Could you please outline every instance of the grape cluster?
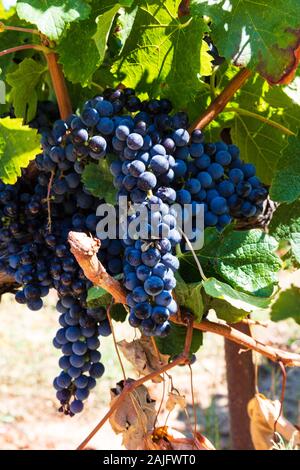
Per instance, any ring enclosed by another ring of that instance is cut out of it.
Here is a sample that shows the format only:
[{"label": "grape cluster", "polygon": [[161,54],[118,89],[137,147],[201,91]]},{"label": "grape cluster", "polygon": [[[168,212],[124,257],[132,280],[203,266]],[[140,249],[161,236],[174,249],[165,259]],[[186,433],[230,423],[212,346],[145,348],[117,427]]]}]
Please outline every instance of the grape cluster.
[{"label": "grape cluster", "polygon": [[101,160],[112,153],[116,158],[109,164],[117,193],[116,206],[120,196],[126,196],[128,204],[127,226],[139,218],[139,203],[146,211],[146,217],[139,225],[140,234],[129,230],[122,239],[103,239],[97,256],[111,276],[123,274],[123,283],[127,291],[127,303],[130,308],[129,323],[149,336],[166,336],[170,330],[169,318],[176,313],[178,308],[172,294],[176,285],[175,274],[180,266],[174,248],[183,241],[177,225],[177,213],[172,204],[181,205],[183,218],[188,217],[183,206],[191,203],[193,222],[203,204],[205,227],[214,226],[221,231],[234,219],[258,217],[268,192],[255,174],[255,167],[241,160],[238,147],[221,142],[211,143],[205,142],[203,133],[199,130],[188,133],[188,117],[185,112],[172,113],[172,104],[167,99],[142,101],[129,89],[108,89],[85,103],[80,115],[72,115],[65,121],[58,118],[50,129],[48,123],[54,119],[56,112],[49,102],[39,106],[39,115],[30,125],[38,129],[41,134],[42,151],[35,160],[37,172],[31,177],[25,172],[14,186],[0,183],[0,237],[1,269],[11,275],[20,287],[16,294],[16,301],[38,311],[50,288],[55,288],[58,294],[59,328],[52,344],[63,352],[59,362],[61,373],[53,380],[62,411],[71,416],[83,410],[83,402],[104,372],[99,350],[101,337],[111,333],[106,311],[103,307],[90,308],[87,304],[87,292],[91,285],[69,250],[67,240],[70,229],[95,234],[99,218],[95,211],[101,202],[84,187],[81,177],[87,163]]},{"label": "grape cluster", "polygon": [[198,204],[204,204],[204,227],[215,226],[220,232],[234,219],[257,217],[261,214],[264,201],[269,193],[256,175],[255,165],[248,163],[244,163],[240,158],[239,148],[234,144],[227,145],[223,142],[209,143],[204,143],[204,137],[201,131],[196,130],[191,133],[191,140],[189,144],[184,146],[179,156],[186,164],[186,171],[183,176],[183,186],[177,190],[177,202],[184,204],[192,204],[195,212]]}]

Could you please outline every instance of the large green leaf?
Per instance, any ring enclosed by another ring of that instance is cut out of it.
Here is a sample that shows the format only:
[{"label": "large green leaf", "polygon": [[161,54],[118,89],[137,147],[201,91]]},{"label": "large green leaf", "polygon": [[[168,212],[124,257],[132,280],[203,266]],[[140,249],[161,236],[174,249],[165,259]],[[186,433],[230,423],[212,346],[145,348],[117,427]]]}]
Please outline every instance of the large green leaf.
[{"label": "large green leaf", "polygon": [[230,285],[220,281],[214,278],[210,278],[203,282],[203,287],[207,295],[222,300],[224,300],[237,309],[243,310],[246,312],[250,312],[258,308],[267,308],[270,303],[270,298],[259,297],[247,294],[243,292],[233,289]]},{"label": "large green leaf", "polygon": [[298,132],[298,135],[289,137],[288,141],[288,145],[284,148],[278,161],[270,192],[271,198],[277,201],[290,203],[299,198],[300,194],[300,135]]},{"label": "large green leaf", "polygon": [[21,175],[21,169],[26,168],[31,160],[35,158],[36,154],[40,151],[40,140],[36,130],[31,129],[27,126],[22,126],[22,119],[11,119],[8,117],[0,120],[0,179],[7,184],[14,184],[19,176]]},{"label": "large green leaf", "polygon": [[276,300],[272,305],[271,310],[271,319],[274,321],[278,321],[283,320],[289,318],[293,318],[296,322],[300,324],[300,290],[297,286],[293,286],[286,290],[281,292]]},{"label": "large green leaf", "polygon": [[272,293],[274,284],[278,283],[277,274],[281,266],[280,258],[274,252],[277,247],[277,241],[272,237],[258,230],[251,230],[249,231],[234,231],[225,236],[216,251],[215,267],[217,272],[229,283],[234,287],[257,295],[267,296]]},{"label": "large green leaf", "polygon": [[[62,1],[58,0],[28,0],[26,1],[18,0],[17,7],[17,12],[20,18],[36,25],[41,32],[53,40],[58,40],[64,31],[67,25],[72,22],[86,19],[89,15],[90,11],[90,6],[85,0],[66,0]],[[72,53],[77,53],[74,49]]]},{"label": "large green leaf", "polygon": [[238,65],[246,65],[255,69],[272,84],[278,83],[293,70],[296,68],[295,52],[299,45],[300,29],[300,3],[293,0],[277,0],[273,2],[244,0],[191,0],[191,13],[201,17],[205,15],[212,19],[212,36],[221,55],[233,60]]},{"label": "large green leaf", "polygon": [[[171,330],[169,334],[166,338],[162,338],[156,337],[155,341],[161,354],[169,355],[172,357],[179,354],[183,352],[185,343],[186,331],[187,331],[186,327],[172,323],[171,326]],[[194,329],[193,334],[190,351],[192,353],[196,353],[202,344],[202,333],[198,330]]]},{"label": "large green leaf", "polygon": [[37,88],[41,82],[44,75],[47,70],[46,66],[41,64],[30,58],[25,58],[18,66],[18,68],[13,72],[7,74],[6,79],[8,83],[12,88],[11,93],[11,99],[13,104],[16,117],[22,117],[27,123],[35,117],[38,98]]},{"label": "large green leaf", "polygon": [[148,93],[152,97],[163,94],[171,97],[176,108],[186,107],[187,101],[191,101],[204,86],[199,79],[201,63],[202,34],[209,29],[202,18],[191,18],[182,22],[177,19],[179,0],[156,1],[152,0],[148,1],[143,0],[138,3],[139,8],[130,34],[128,38],[120,59],[115,62],[112,70],[125,85],[136,88]]},{"label": "large green leaf", "polygon": [[113,177],[110,172],[108,163],[107,159],[103,159],[98,163],[88,163],[85,167],[84,171],[82,175],[82,180],[86,189],[94,196],[105,199],[106,203],[115,204],[116,200],[116,191],[113,185]]},{"label": "large green leaf", "polygon": [[297,201],[291,204],[282,204],[275,212],[270,223],[269,228],[270,233],[275,237],[278,241],[283,240],[289,241],[291,245],[293,255],[294,255],[298,263],[300,263],[300,201]]},{"label": "large green leaf", "polygon": [[197,321],[201,320],[203,312],[203,305],[201,293],[201,283],[186,283],[177,272],[176,274],[176,279],[177,283],[176,285],[175,292],[176,300],[182,310],[184,309],[192,313]]},{"label": "large green leaf", "polygon": [[[277,247],[277,241],[273,238],[259,230],[241,231],[229,231],[221,235],[214,229],[205,229],[205,240],[203,248],[195,253],[198,258],[207,277],[211,276],[219,278],[226,281],[233,287],[255,295],[268,297],[273,292],[273,288],[277,281],[277,273],[281,266],[280,258],[273,252]],[[186,282],[195,282],[200,280],[200,274],[192,253],[188,252],[180,257],[180,274]]]}]

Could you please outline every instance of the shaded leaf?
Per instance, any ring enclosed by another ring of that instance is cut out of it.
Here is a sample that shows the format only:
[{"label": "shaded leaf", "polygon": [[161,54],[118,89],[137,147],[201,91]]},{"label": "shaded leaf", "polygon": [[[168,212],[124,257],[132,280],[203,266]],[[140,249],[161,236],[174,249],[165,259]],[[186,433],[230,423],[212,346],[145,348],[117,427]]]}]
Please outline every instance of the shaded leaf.
[{"label": "shaded leaf", "polygon": [[120,322],[124,322],[126,320],[127,314],[128,313],[124,305],[119,303],[114,303],[113,305],[112,303],[110,310],[110,314],[113,320]]},{"label": "shaded leaf", "polygon": [[298,132],[298,135],[289,137],[287,146],[283,150],[277,164],[275,173],[270,190],[270,196],[274,201],[290,203],[296,200],[300,195],[300,136]]},{"label": "shaded leaf", "polygon": [[201,283],[186,283],[177,272],[175,275],[176,279],[175,297],[178,304],[181,308],[188,311],[193,314],[196,320],[199,321],[201,320],[203,312],[203,305],[201,293]]},{"label": "shaded leaf", "polygon": [[[161,338],[157,337],[156,340],[157,345],[160,352],[165,355],[169,355],[172,357],[179,354],[183,352],[185,342],[186,332],[186,327],[172,323],[171,328],[169,335],[165,338]],[[190,352],[193,353],[197,352],[202,344],[202,333],[198,330],[194,329]]]},{"label": "shaded leaf", "polygon": [[3,182],[7,184],[14,184],[19,176],[21,176],[21,169],[27,167],[30,161],[34,159],[40,150],[40,138],[38,135],[36,130],[22,124],[22,119],[11,119],[8,117],[0,120],[0,177]]},{"label": "shaded leaf", "polygon": [[116,196],[116,190],[113,185],[113,177],[109,169],[109,165],[106,159],[102,159],[99,163],[88,163],[85,167],[84,171],[82,175],[82,180],[86,189],[94,196],[100,198],[104,198],[106,202],[111,204],[115,204]]},{"label": "shaded leaf", "polygon": [[300,201],[296,201],[291,204],[283,204],[278,207],[273,215],[271,222],[269,226],[269,232],[279,241],[283,240],[288,241],[291,245],[292,252],[298,262],[300,263]]},{"label": "shaded leaf", "polygon": [[106,307],[110,305],[113,297],[102,288],[97,286],[93,286],[88,290],[87,301],[89,307],[93,308],[98,306],[102,306]]},{"label": "shaded leaf", "polygon": [[11,94],[11,99],[13,104],[16,117],[23,118],[27,123],[34,118],[36,113],[38,97],[37,92],[37,88],[47,70],[46,66],[41,64],[30,58],[25,58],[18,66],[18,68],[13,72],[7,74],[6,79],[8,84],[12,87]]},{"label": "shaded leaf", "polygon": [[215,298],[210,302],[210,308],[215,311],[218,318],[224,320],[228,323],[236,323],[240,321],[245,318],[249,313],[240,308],[237,308],[227,301]]},{"label": "shaded leaf", "polygon": [[280,292],[279,296],[271,306],[271,319],[274,321],[280,321],[289,318],[293,318],[296,322],[300,324],[300,287],[292,286],[288,289]]}]

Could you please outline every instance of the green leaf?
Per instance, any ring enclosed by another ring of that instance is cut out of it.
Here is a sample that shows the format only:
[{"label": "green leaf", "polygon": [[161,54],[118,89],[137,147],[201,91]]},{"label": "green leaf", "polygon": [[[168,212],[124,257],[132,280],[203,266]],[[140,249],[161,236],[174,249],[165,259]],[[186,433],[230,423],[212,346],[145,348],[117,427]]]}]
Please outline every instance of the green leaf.
[{"label": "green leaf", "polygon": [[[59,61],[62,65],[65,76],[73,83],[80,83],[84,86],[90,82],[93,74],[100,64],[100,57],[93,36],[97,28],[94,16],[93,18],[77,23],[72,24],[66,34],[61,40],[57,48],[57,51],[59,55]],[[70,53],[73,49],[77,53]]]},{"label": "green leaf", "polygon": [[203,287],[207,295],[222,300],[224,300],[234,307],[238,309],[242,309],[246,312],[250,312],[257,308],[267,308],[270,303],[270,298],[258,297],[247,294],[243,292],[238,291],[234,289],[228,284],[222,282],[214,278],[210,278],[203,282]]},{"label": "green leaf", "polygon": [[191,18],[182,22],[177,19],[177,12],[180,1],[168,0],[159,4],[153,0],[147,1],[143,0],[138,3],[139,9],[136,15],[134,24],[120,59],[114,63],[112,70],[125,85],[142,90],[152,97],[159,95],[171,96],[175,108],[186,108],[187,95],[192,102],[197,93],[205,87],[199,78],[201,67],[201,55],[202,39],[204,32],[209,30],[202,18]]},{"label": "green leaf", "polygon": [[106,291],[102,288],[97,286],[93,286],[88,290],[87,301],[89,307],[94,308],[100,306],[106,307],[110,304],[112,300],[112,296]]},{"label": "green leaf", "polygon": [[281,263],[280,258],[274,253],[278,245],[276,240],[272,237],[258,230],[252,230],[248,231],[234,231],[225,236],[216,251],[215,267],[217,272],[229,283],[234,287],[257,295],[268,296],[272,293],[274,284],[278,283],[277,273],[281,267]]},{"label": "green leaf", "polygon": [[37,88],[47,70],[46,66],[41,64],[30,58],[25,58],[18,66],[18,68],[13,72],[7,74],[6,79],[8,83],[12,88],[11,93],[11,97],[16,117],[22,117],[27,122],[33,119],[36,113],[38,97],[37,92]]},{"label": "green leaf", "polygon": [[96,20],[97,28],[96,33],[92,36],[96,44],[97,50],[98,48],[99,58],[100,58],[99,63],[102,63],[104,59],[106,48],[108,38],[115,16],[118,11],[120,7],[120,3],[116,3],[113,7],[98,16]]},{"label": "green leaf", "polygon": [[7,184],[14,184],[19,176],[21,176],[21,169],[26,168],[31,160],[33,160],[40,151],[40,138],[38,135],[36,130],[22,125],[22,119],[11,119],[8,117],[0,120],[0,179]]},{"label": "green leaf", "polygon": [[[197,251],[196,254],[207,277],[217,277],[227,282],[235,288],[253,294],[265,297],[271,295],[273,291],[273,287],[277,282],[277,272],[281,266],[280,258],[274,252],[277,247],[277,243],[275,239],[258,230],[242,231],[234,231],[230,230],[221,235],[214,229],[206,229],[204,245],[202,249]],[[180,274],[186,282],[197,282],[200,278],[200,274],[191,251],[180,256]]]},{"label": "green leaf", "polygon": [[129,12],[127,9],[122,9],[120,10],[119,15],[117,19],[117,27],[118,31],[115,33],[119,40],[120,42],[119,53],[120,55],[122,51],[131,32],[133,25],[135,21],[138,10],[138,6],[134,6]]},{"label": "green leaf", "polygon": [[215,298],[211,300],[210,307],[210,308],[214,310],[215,311],[218,318],[224,320],[228,323],[236,323],[240,321],[245,318],[248,314],[246,311],[235,307],[226,301]]},{"label": "green leaf", "polygon": [[113,303],[110,309],[110,314],[113,320],[117,321],[118,322],[124,322],[126,319],[128,313],[124,305],[119,303]]},{"label": "green leaf", "polygon": [[[155,341],[159,350],[161,354],[168,355],[172,357],[179,354],[183,352],[185,343],[186,331],[186,327],[172,323],[171,330],[169,334],[166,338],[162,338],[156,337]],[[202,344],[202,333],[198,330],[194,329],[193,334],[190,351],[192,353],[196,353]]]},{"label": "green leaf", "polygon": [[86,189],[95,197],[104,198],[107,203],[114,205],[116,200],[116,191],[113,185],[113,177],[110,172],[108,163],[107,159],[103,159],[98,163],[88,163],[86,166],[82,175],[82,180]]},{"label": "green leaf", "polygon": [[300,136],[299,132],[298,135],[289,137],[287,146],[283,150],[277,164],[275,173],[270,191],[270,195],[272,199],[281,202],[291,203],[300,197]]},{"label": "green leaf", "polygon": [[211,18],[212,35],[220,54],[228,59],[233,59],[236,64],[254,68],[272,84],[278,83],[298,66],[295,58],[295,52],[299,44],[300,28],[300,4],[292,0],[278,0],[272,3],[261,0],[252,1],[246,0],[231,0],[227,2],[223,0],[191,0],[191,13],[201,17],[205,15]]},{"label": "green leaf", "polygon": [[186,283],[182,278],[178,272],[175,274],[177,284],[176,282],[175,294],[178,305],[193,314],[196,320],[199,321],[201,320],[203,312],[203,303],[201,293],[201,283]]},{"label": "green leaf", "polygon": [[58,0],[33,0],[21,1],[19,0],[17,4],[17,12],[20,18],[36,25],[39,30],[49,38],[53,40],[58,40],[64,31],[67,25],[72,22],[86,19],[89,16],[91,8],[84,0],[64,0],[63,2]]},{"label": "green leaf", "polygon": [[283,240],[287,241],[291,244],[292,252],[298,262],[300,263],[300,201],[296,201],[291,204],[284,204],[280,205],[275,212],[272,218],[271,222],[269,226],[269,232],[279,241]]},{"label": "green leaf", "polygon": [[279,321],[284,320],[288,318],[293,318],[296,322],[300,324],[300,288],[293,286],[288,289],[281,292],[276,300],[271,307],[271,319],[274,321]]}]

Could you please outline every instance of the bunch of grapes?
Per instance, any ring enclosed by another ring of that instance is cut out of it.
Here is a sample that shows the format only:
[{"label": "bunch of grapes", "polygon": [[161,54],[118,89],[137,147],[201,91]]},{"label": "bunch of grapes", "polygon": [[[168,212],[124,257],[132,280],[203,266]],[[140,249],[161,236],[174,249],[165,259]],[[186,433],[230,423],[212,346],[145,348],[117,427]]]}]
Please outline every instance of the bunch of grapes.
[{"label": "bunch of grapes", "polygon": [[176,286],[175,275],[180,263],[175,255],[176,246],[182,242],[182,236],[177,226],[177,211],[173,206],[174,202],[182,206],[182,218],[190,217],[183,207],[191,203],[194,228],[200,207],[204,205],[204,227],[214,226],[221,232],[233,219],[256,218],[261,212],[267,191],[255,174],[254,166],[241,161],[238,147],[221,142],[211,143],[205,142],[203,133],[199,130],[188,133],[188,117],[185,112],[172,113],[172,104],[166,99],[141,101],[132,89],[106,89],[103,94],[85,102],[80,116],[73,114],[65,121],[58,118],[50,129],[49,122],[55,116],[55,111],[48,102],[39,108],[39,115],[30,125],[40,130],[42,151],[35,159],[37,174],[30,178],[25,172],[14,186],[0,184],[0,232],[1,270],[7,271],[20,286],[15,299],[35,311],[43,307],[43,299],[53,287],[58,293],[59,328],[52,344],[63,352],[59,362],[61,373],[53,380],[62,411],[71,416],[83,410],[83,403],[105,370],[101,360],[99,337],[110,335],[110,326],[104,307],[91,308],[86,304],[87,292],[91,285],[71,253],[67,241],[70,229],[96,235],[97,224],[101,219],[96,214],[97,207],[103,201],[93,196],[83,185],[81,177],[87,163],[105,158],[109,153],[117,156],[110,166],[117,192],[116,207],[120,196],[127,196],[128,212],[127,227],[139,217],[139,204],[146,210],[146,218],[139,222],[139,233],[128,230],[123,239],[103,239],[97,256],[111,276],[123,274],[123,283],[127,291],[127,303],[130,308],[129,324],[141,330],[144,335],[165,337],[170,331],[170,317],[176,314],[178,307],[172,293]]}]

